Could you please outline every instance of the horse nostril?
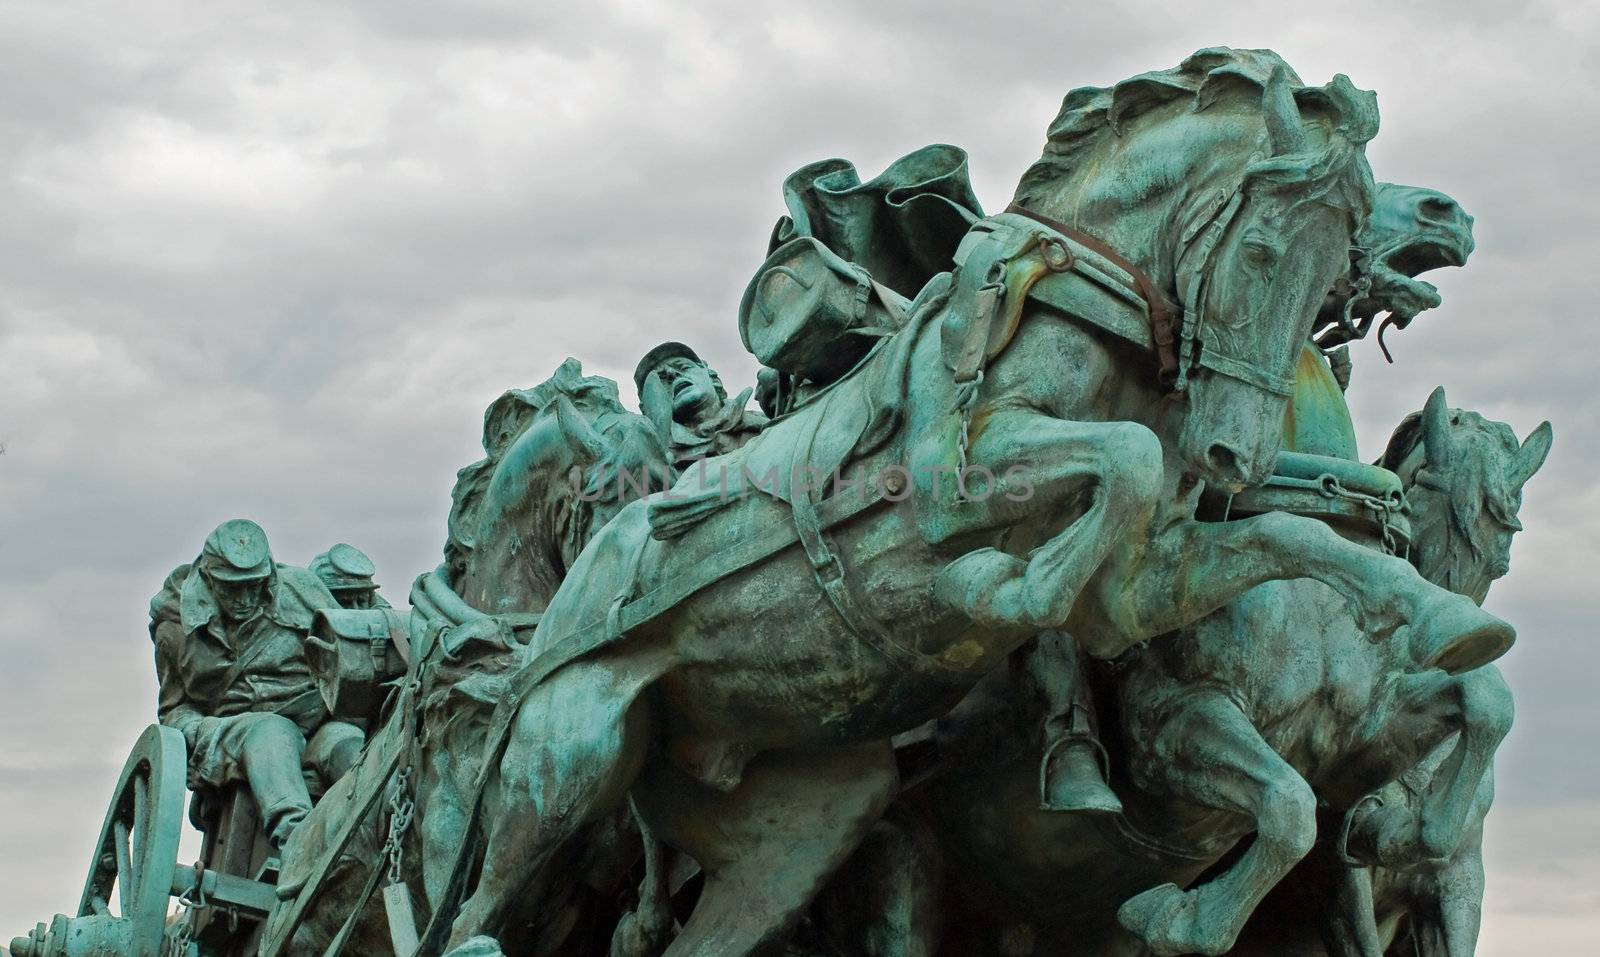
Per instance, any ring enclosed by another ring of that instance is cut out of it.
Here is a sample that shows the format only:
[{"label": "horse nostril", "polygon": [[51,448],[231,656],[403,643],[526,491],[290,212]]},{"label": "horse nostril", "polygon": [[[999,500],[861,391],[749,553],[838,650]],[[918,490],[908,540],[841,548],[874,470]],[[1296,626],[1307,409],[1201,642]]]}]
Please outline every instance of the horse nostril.
[{"label": "horse nostril", "polygon": [[1241,454],[1228,444],[1218,442],[1211,445],[1207,452],[1207,464],[1212,474],[1216,479],[1232,483],[1245,484],[1247,479]]}]

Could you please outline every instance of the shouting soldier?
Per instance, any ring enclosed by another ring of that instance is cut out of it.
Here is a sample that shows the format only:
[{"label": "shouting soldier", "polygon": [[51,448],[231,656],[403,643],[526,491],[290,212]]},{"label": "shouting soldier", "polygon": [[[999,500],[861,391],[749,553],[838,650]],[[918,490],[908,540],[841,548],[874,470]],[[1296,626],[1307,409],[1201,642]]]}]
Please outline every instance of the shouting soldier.
[{"label": "shouting soldier", "polygon": [[654,421],[669,446],[675,467],[680,469],[697,460],[734,451],[763,429],[767,420],[761,413],[745,409],[753,390],[747,389],[730,401],[718,374],[684,343],[668,341],[650,350],[637,365],[634,376],[643,413]]},{"label": "shouting soldier", "polygon": [[280,848],[312,807],[306,772],[314,773],[318,786],[328,786],[353,764],[362,746],[363,733],[352,725],[330,720],[312,680],[302,648],[317,609],[336,607],[334,596],[309,571],[273,562],[264,531],[254,522],[238,518],[222,524],[209,535],[196,562],[175,568],[151,603],[151,630],[160,685],[158,713],[161,723],[182,732],[188,745],[190,787],[219,788],[239,781],[249,785],[272,844]]}]

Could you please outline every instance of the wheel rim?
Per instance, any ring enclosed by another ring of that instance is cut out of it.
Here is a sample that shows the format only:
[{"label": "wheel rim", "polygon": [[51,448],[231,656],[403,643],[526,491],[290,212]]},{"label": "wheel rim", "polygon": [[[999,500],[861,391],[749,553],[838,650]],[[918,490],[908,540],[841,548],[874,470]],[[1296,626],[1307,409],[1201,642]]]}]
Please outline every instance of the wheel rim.
[{"label": "wheel rim", "polygon": [[[99,836],[77,912],[79,916],[111,914],[126,919],[132,926],[133,957],[158,956],[170,901],[182,828],[186,783],[186,750],[184,736],[174,729],[152,724],[140,737],[123,768]],[[117,899],[113,908],[113,889]]]}]

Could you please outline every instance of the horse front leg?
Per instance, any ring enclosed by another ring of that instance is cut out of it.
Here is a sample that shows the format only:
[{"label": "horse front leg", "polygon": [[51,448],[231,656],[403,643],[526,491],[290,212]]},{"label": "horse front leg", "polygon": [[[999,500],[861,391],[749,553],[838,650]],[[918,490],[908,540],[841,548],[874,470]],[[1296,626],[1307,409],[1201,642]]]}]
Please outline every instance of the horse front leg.
[{"label": "horse front leg", "polygon": [[1250,589],[1270,581],[1310,578],[1326,584],[1350,601],[1359,625],[1370,637],[1383,638],[1406,627],[1409,644],[1421,665],[1458,672],[1484,664],[1505,651],[1514,640],[1515,630],[1468,599],[1425,581],[1408,562],[1347,540],[1321,521],[1278,511],[1226,523],[1178,520],[1162,527],[1147,548],[1116,554],[1086,593],[1066,627],[1092,655],[1111,658],[1134,644],[1186,626],[1235,600]]},{"label": "horse front leg", "polygon": [[1164,477],[1160,441],[1146,427],[1130,422],[1073,422],[1025,409],[1003,408],[988,414],[972,445],[966,476],[979,471],[995,478],[980,491],[951,475],[940,476],[938,467],[915,467],[923,487],[919,520],[925,537],[935,542],[978,532],[1003,530],[1059,516],[1066,526],[1024,557],[986,546],[965,554],[942,570],[935,582],[934,596],[984,626],[1015,627],[1024,635],[1062,626],[1086,583],[1111,551],[1123,543],[1131,529],[1147,524],[1159,498]]},{"label": "horse front leg", "polygon": [[520,704],[493,782],[500,801],[488,834],[479,882],[452,922],[449,947],[459,947],[475,936],[498,936],[514,905],[528,906],[540,900],[554,876],[551,866],[566,843],[599,815],[617,806],[625,797],[643,763],[652,734],[649,710],[638,698],[661,671],[647,656],[600,656],[569,663],[531,691]]},{"label": "horse front leg", "polygon": [[1455,744],[1416,801],[1416,808],[1364,804],[1351,814],[1350,845],[1373,863],[1402,869],[1454,857],[1486,809],[1485,787],[1492,787],[1492,761],[1497,748],[1510,729],[1513,717],[1512,693],[1497,668],[1485,667],[1440,682],[1435,672],[1407,677],[1416,689],[1438,689],[1416,701],[1399,700],[1408,713],[1392,730],[1397,739],[1413,739],[1436,731],[1441,723],[1460,730]]},{"label": "horse front leg", "polygon": [[885,740],[830,748],[763,752],[750,762],[738,787],[728,794],[706,787],[663,759],[648,764],[634,793],[640,812],[649,819],[663,840],[690,855],[703,868],[706,882],[693,911],[664,957],[746,957],[778,951],[828,880],[850,857],[893,800],[899,783],[892,751]]},{"label": "horse front leg", "polygon": [[1119,922],[1158,955],[1223,954],[1233,947],[1241,930],[1262,899],[1314,846],[1316,835],[1316,797],[1307,782],[1268,745],[1246,715],[1227,696],[1208,690],[1195,693],[1176,707],[1155,738],[1142,762],[1165,796],[1246,817],[1255,823],[1255,840],[1234,865],[1217,877],[1188,891],[1170,883],[1148,890],[1127,901],[1118,911]]}]

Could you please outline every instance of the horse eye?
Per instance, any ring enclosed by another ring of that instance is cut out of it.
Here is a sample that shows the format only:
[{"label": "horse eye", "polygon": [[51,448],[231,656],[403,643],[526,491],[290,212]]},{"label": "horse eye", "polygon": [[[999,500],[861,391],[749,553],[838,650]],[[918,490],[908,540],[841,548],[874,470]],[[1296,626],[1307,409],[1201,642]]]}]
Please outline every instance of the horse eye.
[{"label": "horse eye", "polygon": [[1243,243],[1243,252],[1246,259],[1253,264],[1260,265],[1266,265],[1276,260],[1280,254],[1278,248],[1270,242],[1257,238],[1246,238]]}]

